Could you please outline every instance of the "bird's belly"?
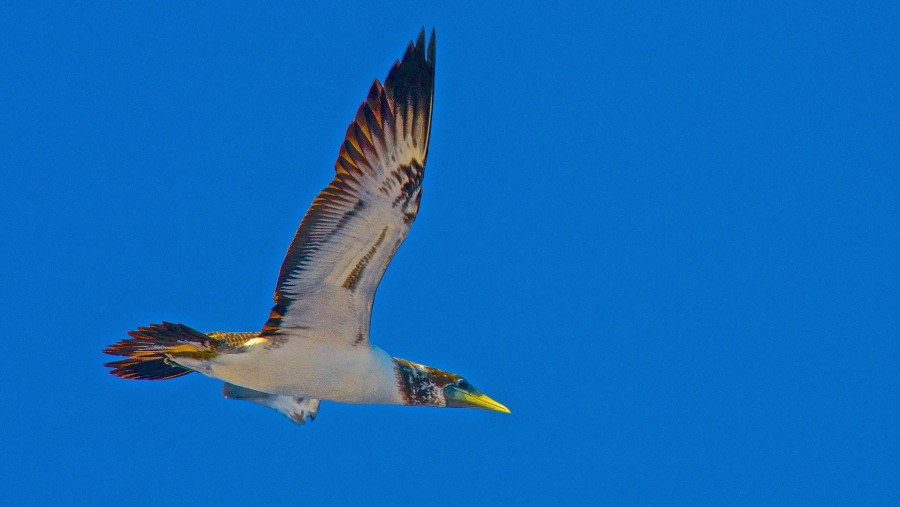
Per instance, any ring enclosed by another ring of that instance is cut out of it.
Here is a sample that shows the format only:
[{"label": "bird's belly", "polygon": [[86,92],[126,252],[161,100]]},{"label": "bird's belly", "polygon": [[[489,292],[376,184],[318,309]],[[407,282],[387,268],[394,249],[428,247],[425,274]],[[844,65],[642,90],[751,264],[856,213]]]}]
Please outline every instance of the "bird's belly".
[{"label": "bird's belly", "polygon": [[209,375],[238,385],[265,392],[353,403],[403,403],[397,388],[393,362],[388,354],[377,347],[338,345],[317,340],[292,337],[279,346],[266,348],[266,344],[255,345],[244,352],[220,355],[211,362]]}]

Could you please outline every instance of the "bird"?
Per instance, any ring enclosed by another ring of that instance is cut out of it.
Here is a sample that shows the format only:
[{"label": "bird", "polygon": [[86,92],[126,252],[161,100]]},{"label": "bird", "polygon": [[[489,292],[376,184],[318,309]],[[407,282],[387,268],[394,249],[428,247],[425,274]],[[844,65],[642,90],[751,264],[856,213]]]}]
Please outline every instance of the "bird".
[{"label": "bird", "polygon": [[316,196],[294,235],[278,274],[272,309],[260,332],[201,332],[183,324],[166,322],[140,327],[127,333],[129,337],[109,346],[102,352],[126,358],[105,363],[111,374],[124,379],[165,380],[196,372],[224,382],[223,393],[226,398],[252,402],[279,411],[299,425],[316,418],[321,400],[358,404],[382,404],[482,409],[510,413],[507,407],[485,395],[460,375],[392,356],[370,342],[370,321],[375,292],[394,254],[405,239],[418,213],[431,129],[435,73],[435,33],[432,29],[427,46],[423,27],[414,43],[411,39],[401,59],[393,64],[383,84],[375,79],[349,127],[339,151],[333,180]]}]

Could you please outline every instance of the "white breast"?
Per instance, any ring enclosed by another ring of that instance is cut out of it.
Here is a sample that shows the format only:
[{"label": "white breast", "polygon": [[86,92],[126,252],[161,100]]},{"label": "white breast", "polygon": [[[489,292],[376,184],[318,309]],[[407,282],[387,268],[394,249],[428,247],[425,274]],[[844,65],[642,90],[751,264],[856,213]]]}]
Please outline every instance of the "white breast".
[{"label": "white breast", "polygon": [[265,392],[353,403],[400,404],[404,402],[398,390],[393,361],[389,355],[378,347],[344,345],[320,340],[292,337],[279,346],[267,349],[265,344],[254,345],[244,352],[232,354],[221,354],[211,361],[208,375],[238,385]]}]

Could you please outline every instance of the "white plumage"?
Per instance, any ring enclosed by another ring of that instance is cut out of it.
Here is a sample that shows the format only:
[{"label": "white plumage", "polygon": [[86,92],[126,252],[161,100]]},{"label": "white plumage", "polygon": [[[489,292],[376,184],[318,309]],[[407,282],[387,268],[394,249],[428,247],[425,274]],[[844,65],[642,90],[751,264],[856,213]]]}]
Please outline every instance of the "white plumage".
[{"label": "white plumage", "polygon": [[393,357],[369,342],[370,318],[375,292],[388,264],[408,233],[418,211],[429,144],[433,100],[435,57],[434,32],[427,47],[423,30],[415,44],[410,43],[402,59],[394,64],[383,86],[376,80],[349,127],[335,166],[335,177],[314,201],[300,225],[282,264],[268,321],[259,333],[202,333],[181,324],[152,325],[129,333],[132,337],[111,346],[104,352],[128,357],[108,364],[120,378],[167,379],[195,371],[225,381],[224,396],[246,400],[276,409],[299,423],[316,416],[320,399],[351,403],[397,404],[488,408],[508,412],[507,408],[485,396],[458,375]]}]

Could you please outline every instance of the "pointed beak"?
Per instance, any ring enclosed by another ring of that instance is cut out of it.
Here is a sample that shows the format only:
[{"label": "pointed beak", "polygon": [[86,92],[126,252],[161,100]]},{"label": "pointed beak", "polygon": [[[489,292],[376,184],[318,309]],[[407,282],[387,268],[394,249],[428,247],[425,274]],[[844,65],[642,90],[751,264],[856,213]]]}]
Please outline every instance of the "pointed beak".
[{"label": "pointed beak", "polygon": [[460,408],[482,408],[495,411],[507,413],[512,413],[508,408],[472,387],[467,389],[463,389],[457,386],[451,384],[444,388],[444,391],[447,407]]}]

